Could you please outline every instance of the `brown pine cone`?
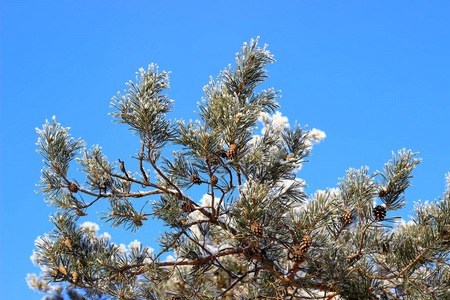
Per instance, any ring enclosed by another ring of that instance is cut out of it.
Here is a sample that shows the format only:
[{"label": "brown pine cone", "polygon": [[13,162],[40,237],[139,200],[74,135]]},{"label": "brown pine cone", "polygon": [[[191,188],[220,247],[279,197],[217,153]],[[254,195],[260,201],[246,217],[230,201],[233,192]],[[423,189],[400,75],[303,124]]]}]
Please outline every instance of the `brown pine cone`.
[{"label": "brown pine cone", "polygon": [[76,213],[76,215],[81,216],[85,216],[88,214],[79,209],[76,209],[75,213]]},{"label": "brown pine cone", "polygon": [[133,218],[132,222],[133,222],[135,226],[140,227],[143,225],[142,219],[143,220],[149,220],[146,217],[140,214],[138,214]]},{"label": "brown pine cone", "polygon": [[288,259],[289,259],[297,263],[302,261],[304,255],[308,250],[312,243],[312,239],[310,235],[305,235],[298,246],[294,247],[289,251],[288,255]]},{"label": "brown pine cone", "polygon": [[233,144],[230,145],[228,150],[227,153],[227,158],[230,159],[234,159],[236,157],[237,153],[237,145],[233,143]]},{"label": "brown pine cone", "polygon": [[255,254],[259,253],[261,251],[260,246],[258,241],[250,241],[247,247],[245,247],[244,252],[246,255],[251,257],[252,256]]},{"label": "brown pine cone", "polygon": [[300,252],[296,246],[295,248],[289,251],[288,255],[288,259],[291,260],[296,263],[301,262],[301,261],[303,257],[303,253]]},{"label": "brown pine cone", "polygon": [[218,182],[218,180],[217,176],[213,175],[211,177],[210,183],[211,181],[211,185],[215,186]]},{"label": "brown pine cone", "polygon": [[201,184],[201,180],[199,176],[194,174],[192,174],[189,178],[190,181],[195,184],[199,184],[197,185]]},{"label": "brown pine cone", "polygon": [[373,210],[373,214],[375,218],[376,221],[383,221],[385,219],[386,213],[386,207],[385,207],[381,205],[377,205]]},{"label": "brown pine cone", "polygon": [[58,266],[58,271],[63,274],[67,276],[67,268],[66,270],[65,266],[60,266],[59,268]]},{"label": "brown pine cone", "polygon": [[342,220],[344,226],[346,226],[350,224],[353,218],[353,215],[351,210],[346,210],[346,212],[343,217]]},{"label": "brown pine cone", "polygon": [[67,247],[68,247],[70,251],[73,251],[72,245],[70,239],[66,238],[64,242]]},{"label": "brown pine cone", "polygon": [[312,243],[312,239],[311,236],[307,235],[305,235],[301,241],[299,245],[299,250],[301,250],[304,254],[308,250]]},{"label": "brown pine cone", "polygon": [[181,207],[183,211],[189,213],[194,211],[195,209],[194,205],[192,204],[191,204],[184,202]]},{"label": "brown pine cone", "polygon": [[218,159],[217,157],[213,155],[209,155],[207,158],[208,162],[212,164],[216,164],[218,163]]},{"label": "brown pine cone", "polygon": [[69,191],[73,193],[77,193],[79,189],[78,185],[76,183],[72,182],[71,181],[68,185],[68,187]]},{"label": "brown pine cone", "polygon": [[75,270],[72,274],[72,282],[76,284],[78,282],[79,276],[77,272]]},{"label": "brown pine cone", "polygon": [[223,158],[227,158],[227,151],[226,151],[223,149],[217,149],[216,154],[217,155]]},{"label": "brown pine cone", "polygon": [[387,187],[381,187],[378,191],[378,196],[379,198],[383,198],[387,196],[388,194],[388,192]]},{"label": "brown pine cone", "polygon": [[259,223],[255,222],[254,221],[251,225],[251,228],[254,235],[258,237],[262,237],[263,233],[263,229],[261,225]]}]

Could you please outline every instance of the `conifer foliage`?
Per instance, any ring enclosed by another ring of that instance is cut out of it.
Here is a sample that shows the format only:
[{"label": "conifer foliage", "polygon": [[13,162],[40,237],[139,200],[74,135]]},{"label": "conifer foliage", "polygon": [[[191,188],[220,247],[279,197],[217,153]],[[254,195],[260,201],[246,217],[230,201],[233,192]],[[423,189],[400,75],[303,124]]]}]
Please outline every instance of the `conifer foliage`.
[{"label": "conifer foliage", "polygon": [[[311,132],[295,124],[291,127],[278,127],[272,122],[268,122],[262,136],[255,135],[258,117],[276,112],[279,93],[272,89],[257,91],[257,87],[267,79],[266,65],[275,61],[266,46],[258,48],[258,40],[252,40],[236,55],[236,67],[230,66],[204,88],[205,96],[199,106],[200,121],[190,122],[165,120],[173,105],[164,91],[169,88],[168,73],[151,64],[147,70],[140,69],[136,81],[128,83],[129,89],[113,98],[112,104],[114,122],[125,124],[140,140],[140,148],[132,159],[110,161],[98,146],[87,149],[83,141],[71,138],[67,130],[53,119],[38,130],[38,151],[45,159],[39,189],[46,201],[58,209],[51,217],[54,230],[37,240],[33,258],[43,269],[42,279],[30,275],[29,285],[49,293],[49,283],[58,283],[72,291],[79,288],[88,298],[139,299],[450,299],[449,233],[450,229],[450,190],[446,190],[442,199],[426,205],[416,204],[413,221],[394,225],[395,211],[405,206],[404,192],[411,184],[412,171],[420,161],[412,151],[401,150],[386,164],[383,172],[369,173],[368,168],[349,169],[336,188],[317,192],[309,198],[303,191],[305,183],[296,176],[312,149]],[[154,251],[139,244],[125,252],[107,238],[80,225],[97,202],[105,202],[109,208],[99,218],[112,226],[134,231],[151,224],[150,217],[159,218],[166,226],[166,231],[157,238],[160,248]],[[209,200],[201,203],[187,192],[192,187],[203,188]],[[182,150],[172,151],[172,158],[164,157],[161,152],[169,145],[181,146]],[[83,176],[72,179],[67,171],[75,165],[74,158]],[[169,252],[174,254],[175,260],[163,260]]]}]

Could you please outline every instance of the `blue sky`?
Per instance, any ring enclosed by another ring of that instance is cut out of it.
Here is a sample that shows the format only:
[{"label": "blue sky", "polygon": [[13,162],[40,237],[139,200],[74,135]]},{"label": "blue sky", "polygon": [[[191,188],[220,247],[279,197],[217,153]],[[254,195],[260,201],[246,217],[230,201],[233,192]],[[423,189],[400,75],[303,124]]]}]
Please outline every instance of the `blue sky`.
[{"label": "blue sky", "polygon": [[[196,119],[197,103],[203,95],[202,87],[230,63],[244,42],[260,36],[260,44],[267,43],[277,62],[268,67],[270,77],[265,85],[282,91],[279,110],[292,124],[297,120],[300,124],[325,131],[327,138],[314,148],[310,160],[298,174],[310,186],[305,190],[310,194],[319,189],[334,187],[349,167],[369,166],[371,171],[380,170],[391,157],[391,152],[404,148],[419,152],[423,161],[414,172],[413,185],[406,193],[408,205],[399,215],[406,218],[417,200],[432,200],[442,195],[445,188],[444,175],[450,171],[450,122],[448,117],[450,93],[450,2],[444,1],[210,1],[4,1],[0,2],[1,36],[1,127],[0,286],[4,299],[41,299],[42,295],[28,289],[25,281],[26,273],[40,272],[30,261],[35,238],[51,230],[48,215],[55,210],[47,206],[41,195],[34,192],[39,181],[42,159],[36,151],[37,136],[34,130],[54,115],[63,127],[71,127],[71,136],[84,138],[88,146],[99,144],[111,160],[127,159],[136,152],[138,140],[123,126],[111,123],[109,103],[116,93],[125,89],[125,82],[135,78],[135,72],[153,62],[164,70],[171,71],[169,97],[175,100],[175,107],[169,118]],[[127,244],[136,239],[156,248],[154,238],[160,229],[152,225],[137,234],[124,234],[119,230],[102,227],[101,231],[110,233],[114,242]],[[92,212],[86,220],[98,222]]]}]

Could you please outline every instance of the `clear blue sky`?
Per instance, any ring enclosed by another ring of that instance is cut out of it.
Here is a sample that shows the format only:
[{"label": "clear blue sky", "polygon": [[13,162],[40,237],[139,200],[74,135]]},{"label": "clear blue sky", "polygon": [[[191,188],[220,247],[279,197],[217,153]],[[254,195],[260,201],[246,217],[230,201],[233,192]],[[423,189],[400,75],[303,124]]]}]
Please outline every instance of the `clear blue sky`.
[{"label": "clear blue sky", "polygon": [[[328,137],[315,147],[309,161],[297,175],[307,181],[309,194],[318,189],[333,188],[349,167],[369,166],[372,171],[380,170],[391,157],[391,152],[404,148],[419,152],[423,160],[414,173],[413,186],[406,192],[407,208],[399,214],[406,218],[417,200],[432,200],[442,195],[445,187],[444,175],[450,171],[450,103],[450,1],[263,1],[11,1],[3,0],[1,4],[1,131],[0,292],[3,299],[42,299],[41,295],[27,288],[25,274],[39,271],[30,261],[35,238],[51,230],[48,215],[55,210],[46,206],[41,195],[34,192],[39,181],[42,158],[35,152],[37,136],[34,130],[54,115],[63,126],[71,128],[72,136],[84,139],[88,146],[99,143],[111,160],[125,159],[136,152],[138,140],[123,126],[111,123],[109,104],[112,96],[126,88],[124,83],[135,77],[135,71],[153,62],[165,70],[171,71],[169,97],[175,100],[175,107],[169,118],[197,119],[194,111],[203,94],[202,87],[230,63],[234,63],[234,56],[244,42],[259,36],[262,44],[267,43],[277,62],[268,67],[270,77],[266,85],[282,91],[280,110],[292,125],[296,119],[300,124],[324,130]],[[119,230],[102,227],[101,232],[106,231],[112,235],[112,241],[127,244],[136,239],[154,247],[157,227],[147,229],[136,235],[122,235]],[[96,221],[92,212],[86,220]]]}]

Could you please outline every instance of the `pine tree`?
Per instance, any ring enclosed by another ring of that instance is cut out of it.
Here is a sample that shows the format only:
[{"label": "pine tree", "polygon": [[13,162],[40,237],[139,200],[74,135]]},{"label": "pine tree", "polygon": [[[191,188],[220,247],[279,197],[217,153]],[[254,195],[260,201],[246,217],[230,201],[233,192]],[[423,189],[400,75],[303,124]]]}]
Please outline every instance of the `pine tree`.
[{"label": "pine tree", "polygon": [[[413,170],[420,161],[412,151],[402,150],[392,156],[382,172],[369,173],[368,168],[349,169],[336,188],[317,192],[309,198],[304,192],[305,182],[296,177],[296,172],[309,155],[316,133],[295,124],[291,127],[280,127],[274,122],[267,122],[263,136],[254,135],[259,117],[276,112],[279,93],[272,89],[257,91],[256,87],[267,79],[266,65],[275,61],[266,46],[259,48],[257,40],[244,45],[236,58],[236,66],[227,68],[204,88],[205,96],[199,107],[200,120],[186,124],[182,121],[172,122],[165,119],[173,104],[164,91],[169,87],[168,72],[160,72],[155,65],[140,70],[135,82],[128,82],[129,90],[112,98],[114,122],[126,124],[140,140],[141,146],[133,160],[111,162],[98,146],[87,149],[83,141],[71,138],[67,130],[53,119],[38,130],[38,152],[43,156],[45,165],[39,187],[46,201],[58,209],[50,218],[55,227],[52,232],[37,240],[33,259],[43,268],[42,281],[32,275],[28,284],[47,293],[50,282],[84,291],[87,298],[142,299],[450,299],[449,233],[450,229],[450,174],[447,179],[449,186],[442,199],[426,205],[416,204],[413,221],[393,227],[395,212],[405,206],[404,192],[410,185]],[[80,225],[94,203],[102,201],[110,206],[99,218],[114,227],[122,226],[133,232],[150,223],[149,216],[156,217],[166,225],[167,230],[158,239],[160,249],[154,252],[138,243],[127,253],[107,238],[97,235],[96,231]],[[199,203],[186,192],[195,185],[206,190],[209,202]],[[71,179],[67,174],[75,158],[85,178]],[[171,159],[163,156],[162,151],[169,144],[182,146],[183,150],[173,151]],[[149,199],[144,207],[137,207],[135,198]],[[176,260],[162,260],[162,254],[175,253]],[[148,167],[158,175],[152,180]],[[140,172],[129,172],[137,167]]]}]

